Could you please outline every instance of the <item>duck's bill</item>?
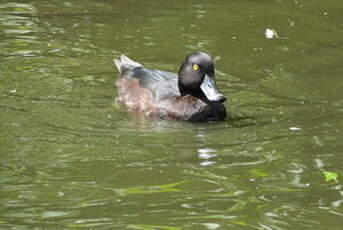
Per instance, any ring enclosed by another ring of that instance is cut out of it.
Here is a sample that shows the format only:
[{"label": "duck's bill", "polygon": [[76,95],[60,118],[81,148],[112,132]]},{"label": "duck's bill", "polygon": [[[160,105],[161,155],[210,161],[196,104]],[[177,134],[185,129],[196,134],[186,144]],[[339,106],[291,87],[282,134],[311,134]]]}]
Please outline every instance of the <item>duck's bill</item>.
[{"label": "duck's bill", "polygon": [[205,77],[201,85],[200,86],[201,89],[209,101],[222,102],[223,102],[227,99],[226,98],[223,94],[219,93],[219,91],[217,88],[213,78],[212,78],[207,75],[205,75]]}]

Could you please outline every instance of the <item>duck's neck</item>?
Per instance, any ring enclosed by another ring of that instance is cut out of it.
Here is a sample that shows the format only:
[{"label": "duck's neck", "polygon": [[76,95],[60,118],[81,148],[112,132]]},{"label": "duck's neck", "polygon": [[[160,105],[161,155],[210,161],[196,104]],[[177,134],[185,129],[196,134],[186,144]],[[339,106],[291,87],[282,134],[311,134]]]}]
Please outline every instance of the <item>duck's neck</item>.
[{"label": "duck's neck", "polygon": [[195,87],[188,87],[184,86],[179,80],[178,85],[178,86],[180,93],[180,95],[181,97],[189,95],[199,99],[203,101],[203,102],[207,104],[211,103],[212,102],[208,100],[205,95],[201,90],[200,88],[198,89]]}]

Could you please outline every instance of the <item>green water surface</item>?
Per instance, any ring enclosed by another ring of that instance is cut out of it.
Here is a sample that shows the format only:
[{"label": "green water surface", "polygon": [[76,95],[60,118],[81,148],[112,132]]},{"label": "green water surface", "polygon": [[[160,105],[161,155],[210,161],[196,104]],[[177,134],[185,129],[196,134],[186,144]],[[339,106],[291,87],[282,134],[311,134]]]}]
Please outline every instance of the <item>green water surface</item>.
[{"label": "green water surface", "polygon": [[[0,0],[0,229],[129,229],[152,230],[207,229],[312,230],[343,230],[343,68],[343,2],[339,0],[320,1],[316,0],[149,0],[14,0]],[[230,118],[223,122],[197,124],[152,120],[139,114],[130,112],[115,102],[116,93],[115,80],[118,74],[111,61],[122,53],[149,67],[176,72],[187,53],[204,50],[216,59],[217,86],[229,98],[225,103]],[[266,39],[265,32],[268,28],[278,33],[273,39]]]}]

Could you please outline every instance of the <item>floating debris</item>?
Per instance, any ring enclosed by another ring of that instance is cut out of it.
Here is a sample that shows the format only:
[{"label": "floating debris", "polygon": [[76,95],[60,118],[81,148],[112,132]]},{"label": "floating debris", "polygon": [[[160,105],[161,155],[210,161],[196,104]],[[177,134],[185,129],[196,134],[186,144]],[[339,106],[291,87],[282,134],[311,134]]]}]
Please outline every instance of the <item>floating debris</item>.
[{"label": "floating debris", "polygon": [[325,181],[327,182],[336,181],[334,182],[338,183],[338,174],[334,172],[324,171],[323,174],[325,178]]},{"label": "floating debris", "polygon": [[298,131],[302,129],[298,127],[297,127],[290,127],[289,130],[294,131]]},{"label": "floating debris", "polygon": [[274,29],[271,29],[267,28],[265,32],[265,37],[268,39],[273,39],[275,36],[275,38],[279,38],[278,34],[277,33]]}]

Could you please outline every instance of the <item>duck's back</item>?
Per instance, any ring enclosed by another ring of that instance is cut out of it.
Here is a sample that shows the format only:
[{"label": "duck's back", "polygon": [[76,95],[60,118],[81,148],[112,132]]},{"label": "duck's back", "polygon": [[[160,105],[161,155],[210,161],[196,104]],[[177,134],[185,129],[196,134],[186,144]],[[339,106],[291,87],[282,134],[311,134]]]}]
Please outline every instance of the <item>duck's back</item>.
[{"label": "duck's back", "polygon": [[139,86],[144,88],[150,91],[156,103],[166,99],[178,96],[180,95],[177,84],[177,76],[174,74],[169,72],[157,70],[148,69],[144,67],[136,67],[131,69],[127,69],[121,73],[120,78],[124,78],[129,79],[132,81],[138,81]]},{"label": "duck's back", "polygon": [[177,97],[180,95],[177,84],[177,75],[169,72],[157,70],[147,69],[140,64],[131,60],[123,54],[120,59],[114,60],[117,67],[120,72],[120,75],[116,82],[118,91],[118,100],[128,106],[129,108],[142,111],[151,110],[157,106],[160,102]]}]

